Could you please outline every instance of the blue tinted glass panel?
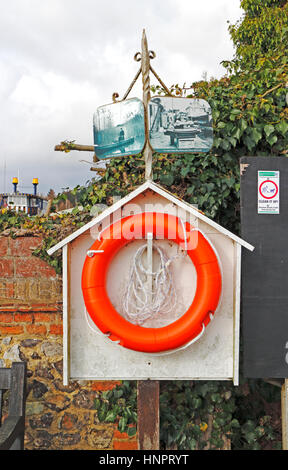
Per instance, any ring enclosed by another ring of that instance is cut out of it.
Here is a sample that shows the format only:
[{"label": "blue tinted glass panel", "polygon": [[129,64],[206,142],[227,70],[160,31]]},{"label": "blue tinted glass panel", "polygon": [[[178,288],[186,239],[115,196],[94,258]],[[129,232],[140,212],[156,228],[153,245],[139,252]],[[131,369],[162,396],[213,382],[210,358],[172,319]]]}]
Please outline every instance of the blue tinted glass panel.
[{"label": "blue tinted glass panel", "polygon": [[93,119],[94,143],[96,156],[100,159],[125,156],[138,154],[143,149],[145,141],[144,112],[144,107],[142,102],[138,98],[133,98],[121,102],[103,106],[98,108],[94,114]]}]

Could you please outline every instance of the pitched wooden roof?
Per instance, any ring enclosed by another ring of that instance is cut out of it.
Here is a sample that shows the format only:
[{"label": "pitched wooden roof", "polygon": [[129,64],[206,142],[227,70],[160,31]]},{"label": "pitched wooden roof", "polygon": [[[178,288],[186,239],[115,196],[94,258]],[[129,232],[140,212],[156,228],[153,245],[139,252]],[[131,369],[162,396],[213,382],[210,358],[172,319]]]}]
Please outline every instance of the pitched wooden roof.
[{"label": "pitched wooden roof", "polygon": [[255,248],[250,244],[223,227],[212,220],[194,206],[184,201],[171,193],[154,182],[150,181],[147,181],[133,191],[112,205],[108,207],[102,212],[86,224],[46,251],[50,256],[59,249],[70,242],[95,225],[99,223],[106,217],[126,204],[140,194],[149,189],[164,197],[185,210],[232,239],[239,244],[252,252]]}]

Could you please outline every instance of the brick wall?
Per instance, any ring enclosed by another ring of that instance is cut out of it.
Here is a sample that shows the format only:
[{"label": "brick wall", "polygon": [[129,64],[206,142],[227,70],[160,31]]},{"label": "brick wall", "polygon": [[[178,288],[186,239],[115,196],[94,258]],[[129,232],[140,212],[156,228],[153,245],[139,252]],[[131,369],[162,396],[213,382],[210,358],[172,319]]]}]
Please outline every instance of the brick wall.
[{"label": "brick wall", "polygon": [[0,367],[10,367],[13,361],[26,361],[28,370],[28,393],[26,409],[25,449],[72,449],[105,449],[126,450],[137,449],[137,437],[130,437],[125,433],[120,433],[117,429],[117,424],[104,424],[99,422],[93,402],[102,391],[116,386],[118,382],[100,382],[94,381],[80,382],[74,381],[63,387],[62,340],[62,279],[46,262],[32,255],[33,251],[41,245],[42,239],[36,236],[24,236],[13,238],[6,236],[0,236]]}]

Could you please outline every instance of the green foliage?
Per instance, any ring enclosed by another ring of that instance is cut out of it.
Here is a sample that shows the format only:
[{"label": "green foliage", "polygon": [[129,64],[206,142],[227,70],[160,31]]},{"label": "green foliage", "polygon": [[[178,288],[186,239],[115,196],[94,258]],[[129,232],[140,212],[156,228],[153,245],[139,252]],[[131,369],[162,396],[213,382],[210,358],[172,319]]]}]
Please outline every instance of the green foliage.
[{"label": "green foliage", "polygon": [[[231,397],[231,393],[223,385],[216,382],[201,382],[181,381],[173,382],[165,382],[161,385],[160,412],[162,422],[161,431],[161,440],[169,448],[176,443],[178,450],[203,450],[204,448],[215,449],[221,448],[224,444],[223,438],[230,436],[235,427],[239,427],[239,423],[233,419],[233,413],[235,410],[235,400]],[[213,415],[213,422],[210,420]]]},{"label": "green foliage", "polygon": [[242,384],[233,390],[234,397],[236,406],[234,416],[240,425],[238,432],[234,432],[232,438],[232,445],[234,449],[250,450],[281,449],[281,412],[280,408],[281,394],[281,389],[259,380],[247,380],[246,382],[242,379]]},{"label": "green foliage", "polygon": [[0,233],[7,229],[11,227],[20,227],[27,218],[27,216],[21,213],[18,213],[12,210],[2,209],[0,212]]},{"label": "green foliage", "polygon": [[111,390],[105,391],[100,393],[98,398],[95,399],[94,405],[100,422],[109,423],[118,422],[118,429],[121,433],[125,432],[130,436],[136,435],[137,429],[137,397],[136,382],[132,381],[123,381],[121,385],[118,385]]},{"label": "green foliage", "polygon": [[170,448],[176,445],[178,450],[199,450],[208,449],[212,450],[224,448],[229,438],[232,450],[253,450],[278,448],[281,441],[281,435],[279,411],[279,405],[276,409],[278,414],[275,421],[275,413],[271,417],[269,406],[279,404],[281,390],[259,381],[255,383],[251,382],[250,386],[245,382],[239,388],[224,382],[203,382],[181,381],[173,382],[169,381],[161,384],[160,410],[161,422],[161,440],[164,448]]},{"label": "green foliage", "polygon": [[236,51],[235,64],[243,70],[253,67],[261,57],[272,57],[280,52],[284,54],[287,43],[288,31],[288,4],[287,0],[242,0],[241,5],[245,13],[244,17],[234,25],[230,25],[229,30],[232,39],[236,47]]}]

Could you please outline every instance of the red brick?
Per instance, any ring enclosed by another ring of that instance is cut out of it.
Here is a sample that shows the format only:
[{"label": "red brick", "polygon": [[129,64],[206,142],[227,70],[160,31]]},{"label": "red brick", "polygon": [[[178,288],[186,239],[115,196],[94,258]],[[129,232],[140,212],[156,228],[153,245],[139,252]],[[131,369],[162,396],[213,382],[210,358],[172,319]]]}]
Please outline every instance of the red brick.
[{"label": "red brick", "polygon": [[94,381],[91,386],[92,390],[99,391],[104,391],[111,390],[121,383],[120,381]]},{"label": "red brick", "polygon": [[14,269],[13,268],[13,260],[8,258],[3,258],[1,259],[0,260],[0,276],[1,278],[12,277]]},{"label": "red brick", "polygon": [[132,441],[127,441],[115,440],[113,443],[113,449],[116,450],[138,450],[138,445],[136,440]]},{"label": "red brick", "polygon": [[114,439],[120,439],[125,440],[129,439],[129,437],[127,433],[126,432],[122,432],[122,433],[117,429],[115,429],[114,434]]},{"label": "red brick", "polygon": [[18,237],[20,238],[10,239],[10,252],[11,256],[30,257],[31,257],[34,250],[38,248],[41,244],[42,242],[41,238],[37,237]]},{"label": "red brick", "polygon": [[8,237],[0,237],[0,256],[6,256],[8,253],[9,244],[8,243]]},{"label": "red brick", "polygon": [[55,316],[54,314],[44,313],[34,313],[34,319],[36,323],[51,323],[51,321],[55,321]]},{"label": "red brick", "polygon": [[62,303],[61,302],[61,307],[59,305],[59,309],[57,306],[44,304],[32,304],[30,308],[31,308],[32,311],[37,312],[58,312],[60,308],[62,307]]},{"label": "red brick", "polygon": [[26,278],[31,277],[29,278],[50,277],[56,277],[56,273],[54,269],[50,266],[46,262],[39,258],[33,257],[29,258],[15,258],[16,275]]},{"label": "red brick", "polygon": [[47,331],[46,326],[44,325],[37,325],[31,324],[33,325],[27,325],[26,328],[27,333],[39,335],[46,335]]},{"label": "red brick", "polygon": [[25,322],[32,323],[33,319],[33,315],[32,314],[24,313],[16,313],[14,317],[15,321],[16,322],[20,322],[18,323]]},{"label": "red brick", "polygon": [[0,334],[4,335],[19,334],[23,334],[24,331],[23,326],[18,325],[8,326],[1,326],[0,324]]},{"label": "red brick", "polygon": [[63,333],[63,329],[62,325],[52,325],[51,324],[49,333],[53,335],[62,335]]},{"label": "red brick", "polygon": [[12,313],[0,313],[0,323],[9,323],[14,321],[14,317]]},{"label": "red brick", "polygon": [[[120,432],[118,428],[118,424],[116,422],[114,432],[114,439],[117,440],[133,440],[137,439],[137,433],[134,435],[130,437],[126,432]],[[134,425],[132,424],[130,424],[129,427],[134,427]]]}]

